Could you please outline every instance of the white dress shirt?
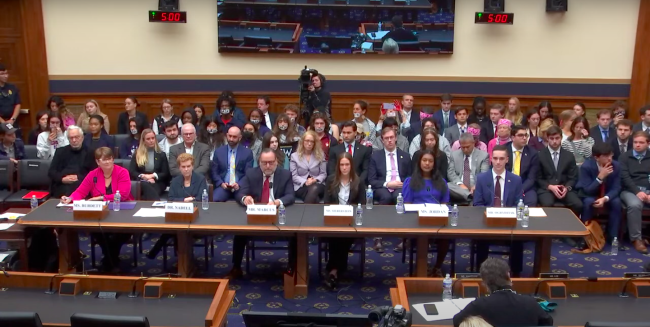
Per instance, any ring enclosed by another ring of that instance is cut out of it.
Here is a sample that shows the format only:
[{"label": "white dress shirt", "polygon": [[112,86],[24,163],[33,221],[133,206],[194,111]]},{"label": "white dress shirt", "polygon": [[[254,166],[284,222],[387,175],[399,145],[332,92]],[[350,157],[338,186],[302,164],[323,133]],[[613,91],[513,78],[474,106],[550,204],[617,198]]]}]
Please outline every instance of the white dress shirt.
[{"label": "white dress shirt", "polygon": [[391,157],[390,155],[392,152],[395,165],[395,173],[396,177],[395,181],[401,181],[399,173],[399,171],[397,148],[390,152],[387,150],[385,150],[386,170],[386,180],[384,184],[384,187],[386,187],[386,184],[391,181],[392,175]]},{"label": "white dress shirt", "polygon": [[164,153],[166,153],[167,157],[168,160],[169,158],[169,150],[171,146],[176,145],[182,142],[183,142],[180,136],[176,138],[176,143],[170,143],[170,142],[168,138],[164,138],[163,140],[159,142],[159,146]]},{"label": "white dress shirt", "polygon": [[267,127],[272,130],[272,124],[269,113],[268,114],[268,110],[264,115],[265,122]]},{"label": "white dress shirt", "polygon": [[[462,134],[468,132],[468,127],[467,123],[464,125],[456,124],[458,125],[459,133]],[[464,133],[463,131],[464,128]]]},{"label": "white dress shirt", "polygon": [[185,144],[185,149],[186,153],[191,154],[193,154],[193,149],[196,142],[196,140],[193,144],[192,142],[192,145],[189,149]]},{"label": "white dress shirt", "polygon": [[338,195],[339,203],[339,205],[347,205],[349,200],[350,190],[350,182],[346,183],[348,184],[340,183]]},{"label": "white dress shirt", "polygon": [[[502,203],[505,203],[504,194],[505,184],[505,180],[506,172],[505,170],[500,174],[498,176],[500,176],[500,180],[499,181],[501,190],[500,198]],[[496,188],[497,176],[493,169],[492,171],[493,179],[493,184]],[[494,193],[494,188],[493,191]]]},{"label": "white dress shirt", "polygon": [[349,150],[349,145],[351,145],[352,155],[352,156],[354,155],[355,147],[355,142],[357,141],[350,143],[349,144],[344,141],[343,143],[345,148],[345,152],[348,152]]}]

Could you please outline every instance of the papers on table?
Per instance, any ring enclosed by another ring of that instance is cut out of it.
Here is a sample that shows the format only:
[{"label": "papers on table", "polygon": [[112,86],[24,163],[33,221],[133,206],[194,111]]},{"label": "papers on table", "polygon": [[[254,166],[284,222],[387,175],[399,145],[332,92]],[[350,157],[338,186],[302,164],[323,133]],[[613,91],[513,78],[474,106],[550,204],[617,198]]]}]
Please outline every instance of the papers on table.
[{"label": "papers on table", "polygon": [[428,208],[435,208],[433,209],[439,208],[442,206],[447,206],[433,203],[428,203],[430,204],[404,204],[405,210],[407,212],[418,212],[423,209]]},{"label": "papers on table", "polygon": [[165,204],[168,202],[166,201],[157,201],[152,204],[153,207],[165,207]]},{"label": "papers on table", "polygon": [[141,209],[137,211],[134,215],[134,217],[165,217],[165,210],[164,208],[160,209],[156,208],[141,208]]},{"label": "papers on table", "polygon": [[17,219],[25,215],[26,214],[18,213],[7,212],[1,215],[0,214],[0,218],[15,219]]},{"label": "papers on table", "polygon": [[58,203],[60,204],[57,204],[57,208],[62,207],[73,207],[73,203],[66,204],[62,203]]},{"label": "papers on table", "polygon": [[547,215],[544,210],[544,209],[540,207],[530,208],[529,206],[529,216],[534,217],[547,217]]},{"label": "papers on table", "polygon": [[[471,302],[476,298],[465,298],[463,299],[459,299],[447,300],[440,302],[423,303],[419,304],[414,304],[413,307],[426,321],[432,321],[447,320],[451,319],[463,309]],[[424,304],[434,304],[438,312],[438,315],[427,315],[426,311],[424,308]]]},{"label": "papers on table", "polygon": [[0,262],[4,261],[4,259],[8,256],[10,255],[7,253],[0,253]]},{"label": "papers on table", "polygon": [[372,39],[373,40],[381,40],[385,35],[389,33],[389,31],[379,31],[375,32],[367,33],[368,38]]},{"label": "papers on table", "polygon": [[13,226],[15,224],[13,223],[0,223],[0,231],[6,230]]}]

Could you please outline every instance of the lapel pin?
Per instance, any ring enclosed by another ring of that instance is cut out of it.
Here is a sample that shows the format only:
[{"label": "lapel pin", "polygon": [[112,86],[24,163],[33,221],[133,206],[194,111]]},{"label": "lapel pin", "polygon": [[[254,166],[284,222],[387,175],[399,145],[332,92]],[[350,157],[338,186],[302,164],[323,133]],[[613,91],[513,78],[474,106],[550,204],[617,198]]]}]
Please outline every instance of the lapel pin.
[{"label": "lapel pin", "polygon": [[509,178],[507,181],[508,182],[510,182]]}]

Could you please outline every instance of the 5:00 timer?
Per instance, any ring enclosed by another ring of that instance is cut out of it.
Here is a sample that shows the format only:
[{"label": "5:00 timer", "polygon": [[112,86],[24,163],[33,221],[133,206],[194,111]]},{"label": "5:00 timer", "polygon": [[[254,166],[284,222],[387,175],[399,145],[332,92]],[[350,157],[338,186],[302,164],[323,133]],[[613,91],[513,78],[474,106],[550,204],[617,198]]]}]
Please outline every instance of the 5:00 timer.
[{"label": "5:00 timer", "polygon": [[186,23],[187,19],[186,12],[182,12],[180,11],[176,12],[162,11],[149,11],[149,22],[177,23]]},{"label": "5:00 timer", "polygon": [[475,15],[475,23],[480,24],[513,24],[514,14],[512,13],[493,13],[477,12]]}]

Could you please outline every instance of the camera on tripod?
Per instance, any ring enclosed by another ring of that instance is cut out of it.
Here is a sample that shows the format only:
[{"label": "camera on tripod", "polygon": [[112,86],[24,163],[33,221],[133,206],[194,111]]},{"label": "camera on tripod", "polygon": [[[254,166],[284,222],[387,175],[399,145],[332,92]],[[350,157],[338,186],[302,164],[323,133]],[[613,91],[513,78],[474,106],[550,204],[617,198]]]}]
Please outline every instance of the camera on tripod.
[{"label": "camera on tripod", "polygon": [[310,84],[311,86],[311,80],[313,76],[317,76],[319,73],[318,71],[314,69],[309,69],[305,64],[305,68],[301,71],[299,81],[300,82],[302,87],[307,88]]},{"label": "camera on tripod", "polygon": [[301,71],[299,79],[300,89],[300,95],[299,99],[300,103],[299,107],[303,109],[302,110],[301,117],[304,122],[309,123],[311,115],[311,111],[306,108],[306,105],[309,100],[310,94],[308,89],[311,84],[312,86],[312,78],[319,75],[318,71],[314,69],[309,69],[305,64],[305,68]]},{"label": "camera on tripod", "polygon": [[412,314],[404,309],[401,305],[397,305],[394,307],[384,306],[376,308],[369,313],[368,317],[373,323],[377,323],[378,327],[410,327],[412,323]]}]

